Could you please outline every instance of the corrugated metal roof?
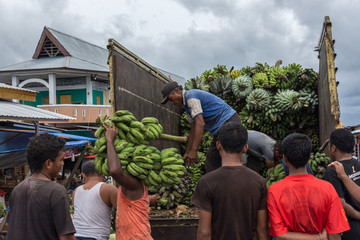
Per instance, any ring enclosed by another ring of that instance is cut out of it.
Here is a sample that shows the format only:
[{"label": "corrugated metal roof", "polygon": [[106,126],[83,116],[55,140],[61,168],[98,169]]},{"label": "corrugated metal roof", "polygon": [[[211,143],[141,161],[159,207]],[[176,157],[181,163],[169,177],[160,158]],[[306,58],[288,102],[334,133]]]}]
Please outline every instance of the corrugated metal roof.
[{"label": "corrugated metal roof", "polygon": [[108,72],[108,67],[106,67],[93,63],[73,57],[55,57],[51,58],[45,58],[35,59],[8,66],[6,67],[0,68],[0,72],[5,71],[30,70],[51,69],[63,68],[95,71]]},{"label": "corrugated metal roof", "polygon": [[[94,63],[107,68],[108,50],[87,42],[85,41],[69,35],[50,28],[46,27],[70,54],[72,56],[89,62]],[[108,43],[104,43],[105,46]]]},{"label": "corrugated metal roof", "polygon": [[38,108],[30,106],[17,103],[0,100],[0,119],[18,119],[34,121],[51,121],[55,120],[58,121],[62,121],[75,120],[75,118],[60,114],[48,111]]},{"label": "corrugated metal roof", "polygon": [[23,88],[17,87],[2,83],[0,83],[0,88],[3,88],[12,89],[24,91],[31,92],[38,92],[33,90]]}]

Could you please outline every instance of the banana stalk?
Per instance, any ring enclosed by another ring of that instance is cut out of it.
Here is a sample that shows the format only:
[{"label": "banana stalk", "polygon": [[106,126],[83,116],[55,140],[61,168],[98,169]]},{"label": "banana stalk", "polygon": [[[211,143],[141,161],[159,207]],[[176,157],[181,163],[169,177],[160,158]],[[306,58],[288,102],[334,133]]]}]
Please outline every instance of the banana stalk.
[{"label": "banana stalk", "polygon": [[178,136],[167,134],[163,134],[165,133],[161,134],[160,139],[172,141],[182,143],[186,143],[188,141],[188,137],[186,136]]}]

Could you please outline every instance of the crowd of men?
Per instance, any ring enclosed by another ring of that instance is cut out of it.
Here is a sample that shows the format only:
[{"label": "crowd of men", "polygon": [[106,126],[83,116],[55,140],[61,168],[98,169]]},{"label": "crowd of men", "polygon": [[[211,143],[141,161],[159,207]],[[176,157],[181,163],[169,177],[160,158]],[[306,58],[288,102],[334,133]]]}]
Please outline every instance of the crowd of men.
[{"label": "crowd of men", "polygon": [[[169,82],[162,90],[164,104],[168,101],[173,104],[185,107],[191,127],[188,145],[183,158],[186,165],[191,165],[197,160],[197,150],[205,129],[214,135],[214,140],[207,155],[206,166],[207,173],[199,180],[191,202],[200,209],[197,239],[249,239],[268,240],[272,237],[280,239],[312,240],[338,239],[349,240],[358,239],[360,235],[360,163],[353,157],[354,139],[350,131],[343,129],[338,129],[331,133],[329,149],[332,162],[326,170],[325,181],[316,178],[308,173],[306,166],[312,150],[311,140],[306,135],[297,133],[290,134],[280,143],[258,133],[245,129],[235,111],[219,98],[209,93],[199,90],[184,91],[176,82]],[[65,142],[56,136],[48,134],[37,135],[30,140],[26,153],[32,176],[21,183],[13,190],[10,199],[10,210],[8,220],[8,239],[67,239],[88,240],[109,238],[111,209],[116,207],[116,240],[145,240],[152,239],[149,218],[149,206],[151,201],[157,201],[156,196],[149,196],[145,185],[141,180],[123,171],[113,143],[118,131],[116,127],[105,124],[107,145],[107,162],[110,174],[120,187],[102,183],[103,176],[96,172],[93,162],[84,163],[81,170],[85,183],[73,192],[74,221],[70,218],[68,197],[64,188],[51,180],[56,177],[63,164],[63,149]],[[264,160],[268,167],[274,166],[274,161],[283,159],[289,176],[267,188],[264,178],[257,173],[258,161]]]}]

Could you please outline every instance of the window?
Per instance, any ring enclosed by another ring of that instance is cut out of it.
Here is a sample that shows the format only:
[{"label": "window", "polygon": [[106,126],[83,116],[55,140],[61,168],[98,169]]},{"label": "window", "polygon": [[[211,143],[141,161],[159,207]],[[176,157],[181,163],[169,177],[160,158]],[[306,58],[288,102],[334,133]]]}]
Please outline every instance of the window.
[{"label": "window", "polygon": [[70,95],[60,95],[60,104],[72,104],[72,96]]},{"label": "window", "polygon": [[74,109],[74,116],[77,116],[77,109]]},{"label": "window", "polygon": [[49,97],[42,97],[42,105],[48,105],[49,103]]},{"label": "window", "polygon": [[109,109],[106,109],[106,115],[109,115]]},{"label": "window", "polygon": [[84,108],[82,111],[82,116],[86,116],[86,110]]},{"label": "window", "polygon": [[101,100],[100,96],[96,96],[96,105],[100,105],[101,104]]},{"label": "window", "polygon": [[99,110],[99,116],[103,115],[102,114],[102,110],[100,108]]},{"label": "window", "polygon": [[58,113],[58,109],[56,107],[54,110],[55,113]]}]

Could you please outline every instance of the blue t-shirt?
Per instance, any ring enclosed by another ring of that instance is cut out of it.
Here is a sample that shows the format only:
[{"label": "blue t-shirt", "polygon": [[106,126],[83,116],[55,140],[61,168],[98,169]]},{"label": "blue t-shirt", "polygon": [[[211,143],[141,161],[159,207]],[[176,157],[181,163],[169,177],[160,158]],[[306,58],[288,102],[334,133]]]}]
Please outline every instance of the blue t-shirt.
[{"label": "blue t-shirt", "polygon": [[237,112],[234,110],[221,99],[218,97],[208,92],[200,90],[192,89],[194,90],[188,90],[184,92],[184,100],[185,110],[190,118],[190,123],[198,114],[202,114],[205,122],[205,130],[211,133],[216,136],[219,129],[221,125]]}]

